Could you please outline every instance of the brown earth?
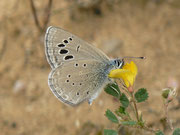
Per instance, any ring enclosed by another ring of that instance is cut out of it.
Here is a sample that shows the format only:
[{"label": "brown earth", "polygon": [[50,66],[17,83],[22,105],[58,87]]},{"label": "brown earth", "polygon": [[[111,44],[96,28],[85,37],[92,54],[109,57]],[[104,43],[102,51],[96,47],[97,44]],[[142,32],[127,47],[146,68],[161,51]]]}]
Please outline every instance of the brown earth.
[{"label": "brown earth", "polygon": [[[35,24],[31,10],[29,1],[19,0],[0,1],[0,82],[0,135],[90,135],[101,135],[103,128],[112,128],[116,129],[116,125],[111,123],[104,115],[107,108],[114,110],[119,106],[118,102],[104,92],[93,102],[91,107],[86,102],[77,107],[69,107],[58,101],[50,91],[47,81],[48,75],[51,70],[45,57],[44,48],[44,33],[40,34]],[[106,53],[109,57],[132,56],[145,56],[147,60],[136,60],[136,64],[138,65],[139,73],[137,77],[135,88],[146,87],[149,93],[149,101],[138,106],[143,113],[143,117],[149,126],[163,130],[168,129],[163,123],[164,114],[163,111],[163,104],[161,96],[161,90],[168,86],[168,80],[176,80],[179,84],[180,78],[180,8],[180,2],[177,0],[168,0],[165,2],[162,0],[113,0],[115,1],[105,0],[100,3],[94,8],[79,9],[75,2],[69,0],[53,1],[50,21],[48,26],[52,25],[60,27],[75,34],[99,48]],[[178,95],[176,100],[172,102],[170,107],[169,116],[173,123],[173,127],[180,127],[180,97]],[[41,24],[43,23],[44,11],[47,1],[40,0],[35,2],[38,16]],[[122,132],[129,132],[129,134],[152,134],[145,131],[136,131],[130,128],[122,128]],[[166,130],[168,135],[170,130]]]}]

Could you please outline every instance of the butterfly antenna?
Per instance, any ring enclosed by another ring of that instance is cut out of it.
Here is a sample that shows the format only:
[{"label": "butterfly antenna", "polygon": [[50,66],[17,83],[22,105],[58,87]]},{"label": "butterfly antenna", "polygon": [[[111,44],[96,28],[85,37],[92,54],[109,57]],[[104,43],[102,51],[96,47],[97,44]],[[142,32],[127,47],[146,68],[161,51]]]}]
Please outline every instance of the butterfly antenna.
[{"label": "butterfly antenna", "polygon": [[136,57],[126,56],[121,59],[124,59],[130,58],[141,59],[145,59],[147,57]]}]

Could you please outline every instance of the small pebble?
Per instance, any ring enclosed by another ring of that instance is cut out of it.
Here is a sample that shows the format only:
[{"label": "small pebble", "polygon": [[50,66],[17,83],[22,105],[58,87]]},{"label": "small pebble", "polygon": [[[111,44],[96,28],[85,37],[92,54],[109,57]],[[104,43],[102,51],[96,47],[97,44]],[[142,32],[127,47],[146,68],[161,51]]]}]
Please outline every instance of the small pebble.
[{"label": "small pebble", "polygon": [[77,119],[75,122],[75,125],[78,129],[80,126],[80,121]]},{"label": "small pebble", "polygon": [[24,81],[20,80],[17,80],[14,85],[13,88],[13,92],[16,93],[21,92],[19,91],[25,90],[25,85]]}]

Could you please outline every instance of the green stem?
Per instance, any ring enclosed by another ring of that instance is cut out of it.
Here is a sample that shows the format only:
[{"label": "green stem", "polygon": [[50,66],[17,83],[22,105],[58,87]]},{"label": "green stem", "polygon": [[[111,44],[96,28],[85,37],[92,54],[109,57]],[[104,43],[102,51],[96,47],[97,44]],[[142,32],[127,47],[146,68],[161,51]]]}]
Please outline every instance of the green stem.
[{"label": "green stem", "polygon": [[[137,126],[123,125],[123,126],[130,128],[141,129],[142,129],[149,132],[154,133],[158,132],[160,130],[158,129],[154,129],[150,128],[147,126],[146,125],[142,127],[137,125]],[[122,125],[119,125],[118,126],[119,129]]]},{"label": "green stem", "polygon": [[139,117],[137,105],[135,100],[134,97],[133,93],[131,93],[132,100],[134,107],[137,121],[139,122]]},{"label": "green stem", "polygon": [[166,120],[172,132],[174,129],[172,123],[169,118],[168,113],[168,107],[169,103],[167,102],[168,103],[164,103],[165,115]]},{"label": "green stem", "polygon": [[143,129],[150,132],[155,133],[159,131],[159,129],[154,129],[150,128],[147,126],[143,126],[142,129]]}]

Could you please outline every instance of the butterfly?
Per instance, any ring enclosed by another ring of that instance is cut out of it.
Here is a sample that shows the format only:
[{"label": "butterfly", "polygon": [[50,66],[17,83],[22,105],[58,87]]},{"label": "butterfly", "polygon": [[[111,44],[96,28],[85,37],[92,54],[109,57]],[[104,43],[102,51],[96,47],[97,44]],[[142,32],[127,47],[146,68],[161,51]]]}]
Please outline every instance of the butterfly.
[{"label": "butterfly", "polygon": [[98,97],[98,96],[106,85],[110,83],[114,83],[112,79],[108,77],[109,72],[113,69],[121,68],[124,64],[124,59],[111,59],[98,49],[85,41],[74,35],[60,28],[50,26],[47,30],[45,36],[45,51],[47,60],[50,65],[52,69],[49,75],[48,80],[48,84],[51,90],[56,97],[61,101],[66,104],[73,106],[75,106],[87,100],[89,104],[92,104],[93,100]]}]

